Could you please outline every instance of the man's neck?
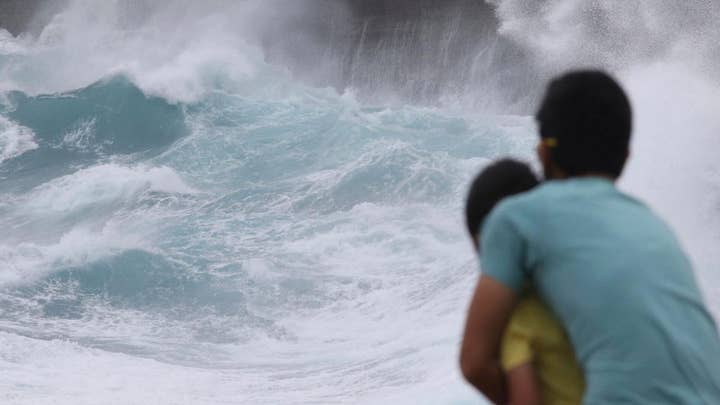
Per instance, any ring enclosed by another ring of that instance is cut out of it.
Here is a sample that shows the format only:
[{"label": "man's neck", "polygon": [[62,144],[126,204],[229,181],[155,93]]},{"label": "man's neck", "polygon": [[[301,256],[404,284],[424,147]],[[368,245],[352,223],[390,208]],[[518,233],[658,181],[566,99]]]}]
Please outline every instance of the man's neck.
[{"label": "man's neck", "polygon": [[545,178],[548,180],[560,180],[577,179],[598,178],[611,181],[613,183],[617,181],[617,177],[615,177],[607,173],[597,172],[589,172],[577,175],[568,175],[561,171],[557,170]]}]

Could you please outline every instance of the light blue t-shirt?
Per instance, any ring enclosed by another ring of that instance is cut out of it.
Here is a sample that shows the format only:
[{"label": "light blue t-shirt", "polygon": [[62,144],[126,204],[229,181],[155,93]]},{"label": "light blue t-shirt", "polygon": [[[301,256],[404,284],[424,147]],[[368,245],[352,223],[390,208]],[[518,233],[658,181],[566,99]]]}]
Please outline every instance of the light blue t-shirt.
[{"label": "light blue t-shirt", "polygon": [[481,260],[484,273],[519,293],[525,280],[530,280],[561,321],[569,335],[588,382],[584,404],[720,404],[720,341],[715,323],[705,306],[695,280],[690,262],[670,229],[643,204],[617,190],[611,181],[595,177],[548,182],[532,191],[506,199],[493,210],[482,229]]}]

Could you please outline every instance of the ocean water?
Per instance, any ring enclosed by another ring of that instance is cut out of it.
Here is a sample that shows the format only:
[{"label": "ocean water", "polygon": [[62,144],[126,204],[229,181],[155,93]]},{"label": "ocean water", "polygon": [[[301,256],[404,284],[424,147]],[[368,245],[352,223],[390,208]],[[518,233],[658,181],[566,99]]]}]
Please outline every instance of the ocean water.
[{"label": "ocean water", "polygon": [[[0,34],[0,319],[0,400],[10,404],[483,403],[481,398],[462,381],[456,361],[465,308],[479,271],[461,218],[466,187],[473,174],[491,159],[507,155],[532,160],[535,135],[531,104],[523,115],[505,115],[455,103],[419,106],[411,100],[389,104],[357,98],[353,89],[339,90],[306,85],[285,68],[264,62],[263,49],[248,39],[248,24],[238,31],[229,15],[251,21],[261,3],[248,2],[237,5],[177,3],[190,27],[169,29],[177,20],[177,9],[153,10],[140,22],[129,22],[128,9],[139,15],[138,2],[74,1],[38,35]],[[665,52],[635,59],[598,46],[598,53],[567,61],[573,47],[552,35],[548,40],[564,47],[549,64],[538,63],[538,72],[577,66],[591,60],[615,71],[630,92],[637,116],[633,158],[622,186],[646,200],[674,225],[697,266],[698,276],[714,314],[720,314],[720,279],[714,274],[720,259],[715,247],[720,240],[720,166],[717,159],[720,87],[707,55],[680,42]],[[497,2],[502,34],[524,42],[522,17],[531,2]],[[567,2],[548,2],[546,21],[575,22]],[[660,17],[672,11],[640,2],[636,12],[652,10]]]}]

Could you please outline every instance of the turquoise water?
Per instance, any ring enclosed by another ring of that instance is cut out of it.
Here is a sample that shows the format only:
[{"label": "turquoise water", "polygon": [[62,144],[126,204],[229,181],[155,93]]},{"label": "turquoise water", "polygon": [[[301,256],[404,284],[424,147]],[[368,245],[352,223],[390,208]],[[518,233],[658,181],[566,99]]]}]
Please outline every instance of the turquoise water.
[{"label": "turquoise water", "polygon": [[[370,400],[381,391],[391,395],[413,387],[425,391],[417,382],[432,378],[451,388],[441,398],[474,398],[461,383],[454,362],[462,308],[476,272],[469,244],[465,237],[460,208],[468,178],[485,160],[507,153],[528,153],[530,120],[519,117],[469,117],[425,107],[368,107],[332,91],[297,86],[292,94],[264,100],[218,89],[189,104],[146,95],[128,78],[116,75],[71,92],[31,96],[16,91],[8,94],[2,110],[9,129],[25,128],[35,147],[2,162],[0,222],[7,231],[0,238],[0,257],[4,264],[0,289],[0,335],[11,344],[21,337],[68,346],[76,353],[60,361],[76,361],[75,356],[122,356],[127,362],[137,358],[141,378],[157,381],[161,376],[146,376],[142,362],[156,360],[165,373],[212,373],[213,384],[236,386],[251,400],[280,401],[292,394],[313,401]],[[213,400],[208,387],[183,388],[193,403]],[[15,377],[33,367],[22,362],[11,367]],[[423,370],[412,365],[433,359],[440,367]],[[277,381],[263,389],[256,379]],[[100,386],[97,395],[108,395]]]}]

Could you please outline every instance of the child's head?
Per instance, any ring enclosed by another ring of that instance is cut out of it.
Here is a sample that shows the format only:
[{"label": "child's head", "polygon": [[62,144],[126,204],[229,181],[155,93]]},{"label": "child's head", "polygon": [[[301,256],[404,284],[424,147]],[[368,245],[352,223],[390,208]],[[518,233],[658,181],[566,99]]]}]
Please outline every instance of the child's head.
[{"label": "child's head", "polygon": [[538,184],[536,176],[526,164],[510,159],[502,159],[488,166],[478,174],[471,185],[466,204],[466,222],[468,231],[476,247],[479,239],[480,229],[486,217],[497,203],[503,198],[530,190]]}]

